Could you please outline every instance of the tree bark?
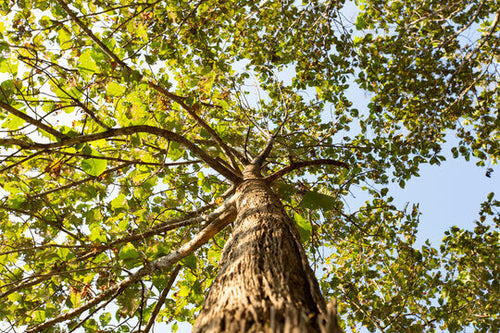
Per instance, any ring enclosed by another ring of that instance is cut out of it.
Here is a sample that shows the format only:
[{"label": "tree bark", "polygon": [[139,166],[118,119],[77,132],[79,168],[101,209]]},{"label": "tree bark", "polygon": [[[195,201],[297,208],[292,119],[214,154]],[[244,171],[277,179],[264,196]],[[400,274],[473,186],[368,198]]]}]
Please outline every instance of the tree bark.
[{"label": "tree bark", "polygon": [[192,331],[197,333],[216,332],[318,332],[323,331],[318,324],[318,320],[326,310],[325,302],[321,294],[318,283],[310,266],[300,241],[300,237],[294,223],[287,215],[282,204],[267,182],[257,176],[247,178],[237,189],[236,194],[237,218],[232,236],[226,244],[222,255],[219,272],[212,285]]}]

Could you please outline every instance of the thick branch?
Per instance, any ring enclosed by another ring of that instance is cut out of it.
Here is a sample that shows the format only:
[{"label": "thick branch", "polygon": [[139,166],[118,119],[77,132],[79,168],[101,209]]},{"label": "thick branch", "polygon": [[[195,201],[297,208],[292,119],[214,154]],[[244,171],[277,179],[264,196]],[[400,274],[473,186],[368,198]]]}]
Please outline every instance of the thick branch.
[{"label": "thick branch", "polygon": [[234,196],[223,205],[223,206],[216,210],[208,216],[217,215],[219,216],[215,218],[190,241],[183,246],[178,250],[166,256],[159,259],[152,263],[154,269],[158,270],[167,268],[179,260],[190,254],[208,241],[228,224],[232,222],[236,217],[236,210]]},{"label": "thick branch", "polygon": [[272,182],[280,178],[291,171],[299,169],[305,167],[319,165],[332,165],[342,167],[348,170],[349,165],[345,163],[336,160],[328,159],[319,159],[315,160],[298,162],[294,162],[290,165],[281,169],[270,175],[265,178],[265,181]]},{"label": "thick branch", "polygon": [[177,142],[193,153],[226,178],[234,183],[239,183],[241,178],[212,157],[204,150],[200,148],[192,142],[179,134],[163,129],[146,125],[137,125],[128,127],[112,129],[102,132],[63,139],[57,142],[47,143],[31,143],[16,139],[0,139],[0,145],[17,145],[24,149],[28,149],[37,150],[55,148],[74,145],[118,136],[135,134],[140,133],[147,133],[159,136],[169,140]]},{"label": "thick branch", "polygon": [[260,169],[265,160],[269,155],[273,147],[275,140],[274,136],[271,136],[266,143],[266,145],[262,152],[252,160],[251,164],[256,166],[256,167]]},{"label": "thick branch", "polygon": [[63,139],[67,137],[67,136],[63,134],[51,127],[42,123],[42,122],[37,120],[18,110],[10,105],[0,101],[0,107],[4,109],[10,113],[20,118],[42,130],[54,136],[59,139]]},{"label": "thick branch", "polygon": [[30,144],[30,143],[27,142],[19,139],[15,139],[9,138],[11,139],[6,139],[0,138],[0,146],[3,146],[16,145],[24,149],[28,148]]}]

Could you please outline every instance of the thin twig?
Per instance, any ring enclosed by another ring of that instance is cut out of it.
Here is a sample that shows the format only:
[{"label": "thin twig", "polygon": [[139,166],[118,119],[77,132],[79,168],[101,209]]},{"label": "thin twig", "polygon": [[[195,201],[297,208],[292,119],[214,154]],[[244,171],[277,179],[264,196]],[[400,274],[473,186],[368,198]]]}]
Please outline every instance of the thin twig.
[{"label": "thin twig", "polygon": [[342,167],[348,170],[349,164],[340,161],[329,159],[318,159],[316,160],[305,161],[299,162],[295,162],[285,167],[266,177],[265,180],[269,182],[272,182],[280,178],[286,174],[294,170],[309,166],[322,165],[332,165]]},{"label": "thin twig", "polygon": [[153,310],[145,328],[144,329],[141,333],[148,333],[153,325],[158,314],[161,308],[164,303],[169,292],[182,266],[178,265],[173,269],[169,280],[166,287],[165,287],[160,295],[158,300]]}]

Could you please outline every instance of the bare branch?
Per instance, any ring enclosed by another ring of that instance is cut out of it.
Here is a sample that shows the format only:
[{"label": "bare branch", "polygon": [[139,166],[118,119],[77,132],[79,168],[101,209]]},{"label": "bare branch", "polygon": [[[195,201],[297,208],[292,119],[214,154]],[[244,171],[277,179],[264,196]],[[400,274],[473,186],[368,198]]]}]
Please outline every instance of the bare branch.
[{"label": "bare branch", "polygon": [[285,167],[266,177],[265,180],[269,182],[272,182],[280,178],[286,174],[294,170],[309,166],[320,165],[332,165],[342,167],[348,170],[349,165],[345,163],[336,160],[328,159],[319,159],[315,160],[298,162],[294,162],[290,165]]}]

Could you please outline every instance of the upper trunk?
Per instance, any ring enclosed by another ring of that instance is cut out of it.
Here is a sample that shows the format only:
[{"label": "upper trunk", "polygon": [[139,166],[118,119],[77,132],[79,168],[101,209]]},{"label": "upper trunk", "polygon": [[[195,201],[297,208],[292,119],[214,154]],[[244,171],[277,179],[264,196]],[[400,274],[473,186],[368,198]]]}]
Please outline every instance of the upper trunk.
[{"label": "upper trunk", "polygon": [[312,270],[309,265],[297,231],[293,222],[286,213],[279,199],[266,182],[258,177],[247,177],[237,190],[237,216],[233,234],[224,249],[218,274],[211,287],[192,332],[250,332],[254,331],[277,332],[290,331],[292,327],[301,327],[300,331],[319,332],[318,316],[325,311],[325,303]]}]

